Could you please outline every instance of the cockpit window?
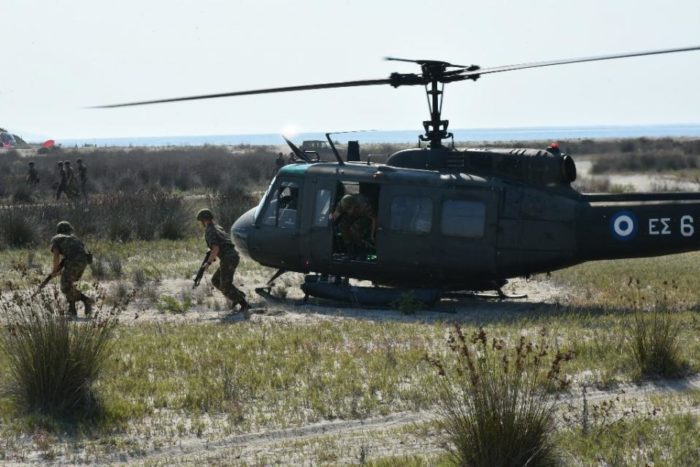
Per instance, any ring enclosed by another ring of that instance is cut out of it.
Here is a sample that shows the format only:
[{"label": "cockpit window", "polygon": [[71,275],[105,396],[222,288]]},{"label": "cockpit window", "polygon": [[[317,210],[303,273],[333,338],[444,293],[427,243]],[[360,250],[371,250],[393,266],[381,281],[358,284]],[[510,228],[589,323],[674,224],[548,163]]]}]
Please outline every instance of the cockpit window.
[{"label": "cockpit window", "polygon": [[299,202],[299,189],[297,184],[292,182],[282,182],[272,193],[272,195],[263,215],[262,224],[269,226],[275,226],[279,228],[292,229],[296,227],[298,200]]}]

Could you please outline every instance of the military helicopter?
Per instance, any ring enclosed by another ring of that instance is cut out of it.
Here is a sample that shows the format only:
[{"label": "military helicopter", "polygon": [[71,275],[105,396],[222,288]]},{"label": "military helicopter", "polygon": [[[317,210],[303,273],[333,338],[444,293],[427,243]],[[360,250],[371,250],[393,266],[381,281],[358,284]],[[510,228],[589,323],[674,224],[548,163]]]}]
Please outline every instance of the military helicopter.
[{"label": "military helicopter", "polygon": [[[409,292],[417,300],[429,303],[449,294],[495,291],[494,297],[507,298],[500,288],[511,278],[556,270],[586,261],[664,255],[700,249],[700,193],[658,193],[582,194],[570,186],[577,176],[574,160],[554,147],[546,149],[458,149],[441,113],[444,85],[459,81],[475,81],[485,75],[531,68],[700,50],[700,46],[681,48],[519,64],[489,68],[457,65],[442,61],[387,58],[420,65],[420,73],[394,73],[385,79],[325,83],[156,100],[104,106],[115,107],[270,93],[378,85],[426,87],[430,114],[418,147],[397,151],[383,164],[344,160],[327,133],[336,162],[313,162],[309,155],[287,140],[300,162],[281,169],[256,207],[242,215],[231,228],[231,236],[238,249],[260,264],[279,269],[260,293],[270,298],[270,284],[288,270],[306,274],[302,289],[306,295],[367,305],[386,304]],[[348,252],[330,215],[346,194],[358,194],[368,200],[375,217],[373,230],[360,254]],[[373,286],[350,285],[349,278],[373,282]]]}]

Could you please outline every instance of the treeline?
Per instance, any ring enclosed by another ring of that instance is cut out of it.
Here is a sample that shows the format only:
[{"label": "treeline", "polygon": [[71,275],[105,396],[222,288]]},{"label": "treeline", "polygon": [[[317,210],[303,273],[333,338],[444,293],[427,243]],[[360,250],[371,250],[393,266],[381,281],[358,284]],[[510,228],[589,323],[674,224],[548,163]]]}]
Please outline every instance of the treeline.
[{"label": "treeline", "polygon": [[[194,191],[209,192],[226,192],[237,186],[267,184],[274,173],[276,152],[273,147],[259,146],[239,146],[232,149],[216,146],[159,149],[126,149],[122,150],[96,149],[91,151],[79,150],[63,150],[30,157],[20,157],[18,153],[12,151],[0,157],[0,198],[11,199],[16,202],[30,202],[39,198],[50,198],[55,192],[58,180],[57,161],[69,160],[77,176],[76,161],[81,158],[88,168],[88,181],[87,188],[89,193],[132,193],[140,191],[161,191],[169,193]],[[40,181],[36,187],[27,186],[25,182],[29,162],[34,162]]]}]

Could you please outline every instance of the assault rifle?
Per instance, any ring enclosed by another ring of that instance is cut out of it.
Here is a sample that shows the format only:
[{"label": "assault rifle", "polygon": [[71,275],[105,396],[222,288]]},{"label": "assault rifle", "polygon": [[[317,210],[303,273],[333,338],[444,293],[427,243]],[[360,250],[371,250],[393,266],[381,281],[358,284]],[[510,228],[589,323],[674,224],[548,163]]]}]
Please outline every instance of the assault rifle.
[{"label": "assault rifle", "polygon": [[209,250],[205,255],[204,259],[194,279],[193,289],[197,287],[200,283],[206,269],[207,264],[211,254],[211,250]]},{"label": "assault rifle", "polygon": [[[45,287],[53,278],[54,277],[53,272],[50,272],[39,285],[35,291],[32,295],[32,297],[34,297],[40,293]],[[58,270],[57,272],[64,268],[65,260],[61,260],[59,264]]]}]

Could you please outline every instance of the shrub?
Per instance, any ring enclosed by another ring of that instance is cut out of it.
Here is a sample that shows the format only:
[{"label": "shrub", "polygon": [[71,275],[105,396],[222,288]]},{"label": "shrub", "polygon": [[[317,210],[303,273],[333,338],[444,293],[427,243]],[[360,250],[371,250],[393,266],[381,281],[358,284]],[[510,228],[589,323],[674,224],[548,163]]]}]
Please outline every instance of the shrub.
[{"label": "shrub", "polygon": [[110,339],[116,324],[115,314],[103,314],[98,310],[93,320],[83,323],[73,322],[60,311],[55,300],[46,294],[40,295],[39,300],[31,300],[16,294],[11,302],[4,303],[2,311],[5,315],[13,317],[11,323],[0,332],[0,349],[8,356],[9,378],[7,390],[16,403],[24,409],[62,418],[71,418],[94,414],[98,407],[93,385],[102,372],[111,351]]},{"label": "shrub", "polygon": [[10,208],[0,210],[0,231],[4,244],[10,247],[24,247],[33,245],[37,243],[38,234],[38,230],[32,219],[24,215],[25,210],[19,209],[17,210]]},{"label": "shrub", "polygon": [[662,376],[671,377],[678,376],[683,372],[684,363],[681,357],[679,339],[682,324],[676,317],[673,312],[663,309],[658,306],[651,312],[635,311],[633,320],[628,327],[630,331],[631,350],[642,376]]},{"label": "shrub", "polygon": [[556,352],[547,362],[551,349],[544,342],[544,332],[541,344],[533,344],[522,337],[513,349],[505,341],[493,338],[490,343],[483,328],[467,339],[458,324],[448,337],[451,360],[431,360],[442,377],[439,389],[439,400],[442,416],[441,425],[453,445],[452,454],[457,465],[476,466],[557,465],[558,461],[551,436],[555,428],[555,399],[550,396],[551,391],[567,384],[561,376],[561,364],[571,358],[571,353]]}]

